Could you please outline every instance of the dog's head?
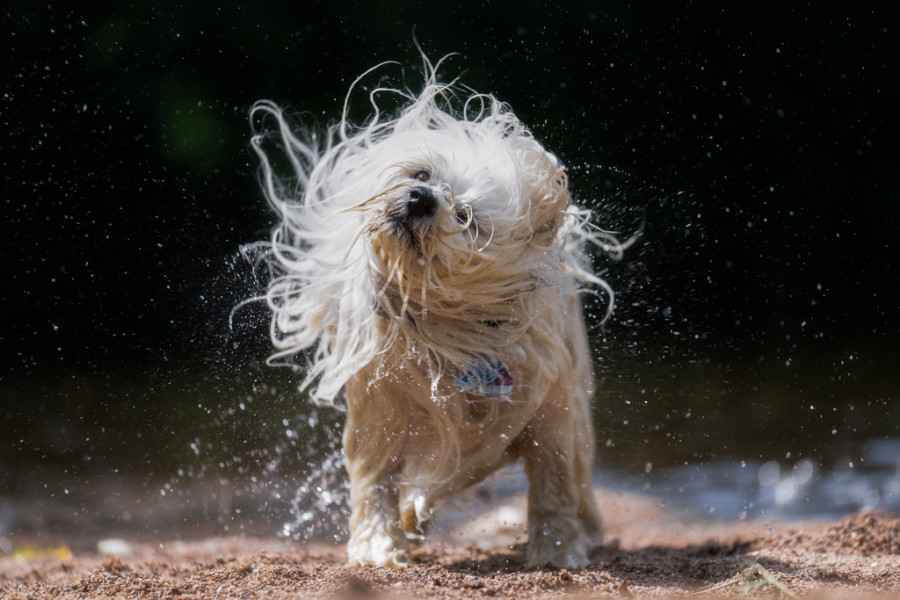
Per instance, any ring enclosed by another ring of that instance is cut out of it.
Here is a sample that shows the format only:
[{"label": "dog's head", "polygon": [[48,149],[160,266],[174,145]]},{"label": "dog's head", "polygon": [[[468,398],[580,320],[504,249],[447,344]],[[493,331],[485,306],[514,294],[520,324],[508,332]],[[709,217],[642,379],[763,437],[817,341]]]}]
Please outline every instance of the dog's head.
[{"label": "dog's head", "polygon": [[[540,290],[572,288],[575,277],[603,286],[581,254],[585,239],[598,243],[611,239],[587,227],[588,213],[571,206],[564,169],[554,155],[544,149],[506,105],[489,96],[476,94],[458,98],[453,87],[436,84],[433,70],[423,91],[416,96],[393,90],[409,100],[405,108],[391,120],[377,112],[361,127],[350,127],[347,115],[323,138],[299,138],[278,107],[266,101],[255,106],[254,115],[274,119],[277,126],[254,138],[254,147],[261,158],[263,190],[282,219],[263,257],[275,272],[266,297],[273,312],[272,338],[281,358],[312,348],[304,386],[319,380],[312,397],[330,403],[350,376],[397,342],[462,370],[468,363],[499,357],[518,340],[553,296]],[[275,130],[274,140],[288,156],[294,175],[288,180],[277,178],[263,146]]]},{"label": "dog's head", "polygon": [[421,254],[448,253],[443,259],[451,262],[459,260],[458,250],[476,249],[487,256],[540,234],[555,235],[563,211],[568,205],[565,175],[557,160],[537,143],[511,113],[502,113],[499,104],[494,115],[475,121],[456,118],[432,105],[425,108],[433,113],[423,122],[419,110],[403,117],[396,124],[402,130],[372,146],[376,190],[359,208],[371,209],[367,232],[400,251],[413,251]]},{"label": "dog's head", "polygon": [[519,295],[542,284],[564,262],[558,233],[570,206],[565,174],[557,159],[543,148],[506,107],[489,97],[476,96],[481,108],[474,117],[452,115],[439,107],[436,98],[445,89],[435,86],[425,91],[404,113],[343,171],[348,178],[360,178],[371,191],[347,210],[364,214],[361,224],[372,277],[377,285],[376,302],[385,314],[419,326],[425,314],[430,321],[441,317],[494,322],[511,320],[511,302]]}]

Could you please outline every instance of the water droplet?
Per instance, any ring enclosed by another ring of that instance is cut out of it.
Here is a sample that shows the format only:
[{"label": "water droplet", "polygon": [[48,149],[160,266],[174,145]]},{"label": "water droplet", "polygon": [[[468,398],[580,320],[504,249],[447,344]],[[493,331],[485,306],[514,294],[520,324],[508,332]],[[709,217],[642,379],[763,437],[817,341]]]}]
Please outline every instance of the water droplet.
[{"label": "water droplet", "polygon": [[760,466],[757,474],[760,485],[766,487],[774,485],[780,479],[780,466],[777,461],[769,461]]},{"label": "water droplet", "polygon": [[793,482],[798,485],[802,485],[811,480],[815,470],[815,466],[811,459],[801,459],[794,465],[792,475]]}]

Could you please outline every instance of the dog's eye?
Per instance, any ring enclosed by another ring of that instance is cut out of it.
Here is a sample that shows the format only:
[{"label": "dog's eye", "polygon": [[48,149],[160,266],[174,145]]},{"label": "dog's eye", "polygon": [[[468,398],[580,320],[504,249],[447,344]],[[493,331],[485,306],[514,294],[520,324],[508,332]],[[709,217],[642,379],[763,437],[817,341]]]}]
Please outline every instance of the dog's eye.
[{"label": "dog's eye", "polygon": [[428,182],[431,177],[429,172],[423,170],[416,173],[413,178],[421,182]]}]

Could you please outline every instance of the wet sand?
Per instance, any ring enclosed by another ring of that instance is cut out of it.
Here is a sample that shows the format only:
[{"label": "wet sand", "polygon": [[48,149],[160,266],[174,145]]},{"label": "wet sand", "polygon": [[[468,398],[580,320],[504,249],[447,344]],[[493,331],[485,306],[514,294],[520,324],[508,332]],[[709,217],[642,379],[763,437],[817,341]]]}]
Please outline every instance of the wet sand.
[{"label": "wet sand", "polygon": [[592,565],[580,571],[529,569],[524,565],[523,500],[515,497],[479,516],[442,516],[430,540],[414,549],[409,570],[346,567],[343,547],[320,542],[297,542],[271,537],[215,537],[197,540],[105,541],[96,550],[72,553],[66,544],[15,540],[12,553],[0,554],[0,598],[43,600],[53,598],[295,599],[300,598],[585,598],[775,596],[845,597],[852,595],[900,597],[900,518],[880,512],[859,513],[834,522],[713,522],[691,519],[642,496],[613,492],[597,492],[611,542],[591,553]]}]

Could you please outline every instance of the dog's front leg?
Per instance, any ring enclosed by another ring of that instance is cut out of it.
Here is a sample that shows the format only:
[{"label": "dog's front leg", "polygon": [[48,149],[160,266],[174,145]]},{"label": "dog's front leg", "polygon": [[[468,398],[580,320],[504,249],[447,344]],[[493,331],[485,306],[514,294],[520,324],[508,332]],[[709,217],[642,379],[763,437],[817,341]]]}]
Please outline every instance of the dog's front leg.
[{"label": "dog's front leg", "polygon": [[397,482],[400,469],[400,452],[406,437],[407,415],[403,405],[371,393],[357,395],[352,384],[348,389],[348,409],[343,441],[350,481],[350,537],[347,547],[349,562],[356,565],[369,565],[402,568],[407,566],[408,543],[401,526]]},{"label": "dog's front leg", "polygon": [[537,567],[549,565],[562,568],[580,568],[589,564],[588,553],[594,540],[594,532],[583,523],[582,490],[577,471],[582,453],[590,451],[589,443],[586,448],[579,447],[579,436],[574,435],[571,411],[558,407],[551,407],[559,412],[539,414],[526,430],[526,441],[523,452],[529,481],[528,522],[528,564]]},{"label": "dog's front leg", "polygon": [[[372,485],[361,485],[359,476],[351,475],[351,499],[352,511],[350,521],[350,537],[347,547],[349,563],[355,565],[368,565],[401,568],[407,567],[408,542],[401,527],[397,492],[393,474],[385,474],[381,481]],[[351,464],[350,469],[351,473],[358,473],[368,467]]]}]

